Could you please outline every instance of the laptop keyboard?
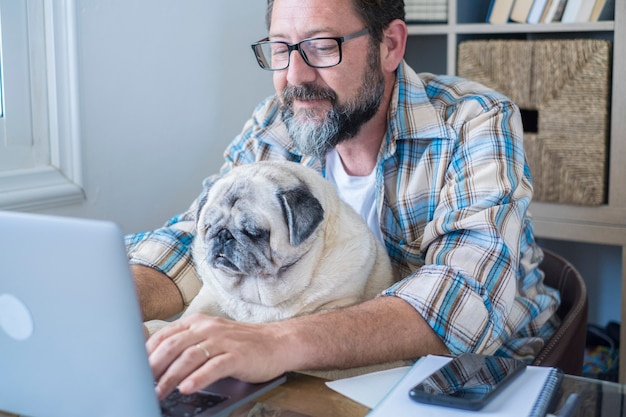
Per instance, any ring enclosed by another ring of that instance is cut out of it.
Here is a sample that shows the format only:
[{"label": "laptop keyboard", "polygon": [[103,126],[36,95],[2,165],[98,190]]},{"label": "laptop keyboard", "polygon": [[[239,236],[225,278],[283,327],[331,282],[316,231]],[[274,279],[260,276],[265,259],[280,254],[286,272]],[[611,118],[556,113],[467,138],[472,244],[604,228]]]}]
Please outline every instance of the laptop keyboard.
[{"label": "laptop keyboard", "polygon": [[195,416],[216,405],[229,398],[228,397],[216,394],[204,392],[200,392],[189,395],[183,395],[177,389],[161,402],[161,412],[163,417],[190,417]]}]

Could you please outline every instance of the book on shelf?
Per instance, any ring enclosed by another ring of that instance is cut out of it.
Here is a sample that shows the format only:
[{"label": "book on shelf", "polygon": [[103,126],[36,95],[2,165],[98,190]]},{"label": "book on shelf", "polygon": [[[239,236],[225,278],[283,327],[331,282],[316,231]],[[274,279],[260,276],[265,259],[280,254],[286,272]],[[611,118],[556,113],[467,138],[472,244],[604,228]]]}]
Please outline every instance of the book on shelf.
[{"label": "book on shelf", "polygon": [[595,22],[601,20],[614,20],[614,4],[615,0],[568,0],[568,2],[563,13],[562,22],[567,23]]},{"label": "book on shelf", "polygon": [[513,7],[511,11],[510,20],[516,22],[521,23],[525,23],[527,20],[531,9],[533,4],[533,0],[515,0]]},{"label": "book on shelf", "polygon": [[577,22],[589,22],[591,14],[595,4],[596,0],[583,0],[580,7],[575,20]]},{"label": "book on shelf", "polygon": [[559,4],[559,0],[548,0],[548,1],[545,7],[540,20],[540,23],[551,23],[557,8]]},{"label": "book on shelf", "polygon": [[552,18],[551,22],[560,22],[561,20],[566,7],[569,0],[559,0],[559,2],[557,6],[554,14]]},{"label": "book on shelf", "polygon": [[593,9],[589,20],[592,22],[614,20],[614,12],[615,0],[596,0],[596,2]]},{"label": "book on shelf", "polygon": [[408,22],[447,22],[448,4],[448,0],[405,0],[405,20]]},{"label": "book on shelf", "polygon": [[606,3],[606,0],[596,0],[594,6],[590,15],[589,21],[595,22],[594,21],[599,21],[600,14]]},{"label": "book on shelf", "polygon": [[495,24],[504,24],[508,22],[509,18],[514,2],[514,0],[492,0],[489,7],[486,20],[488,23]]},{"label": "book on shelf", "polygon": [[548,0],[534,0],[534,1],[528,15],[527,23],[533,24],[540,23],[544,10],[547,6]]},{"label": "book on shelf", "polygon": [[561,23],[573,23],[577,21],[577,17],[582,6],[584,0],[568,0],[561,18]]}]

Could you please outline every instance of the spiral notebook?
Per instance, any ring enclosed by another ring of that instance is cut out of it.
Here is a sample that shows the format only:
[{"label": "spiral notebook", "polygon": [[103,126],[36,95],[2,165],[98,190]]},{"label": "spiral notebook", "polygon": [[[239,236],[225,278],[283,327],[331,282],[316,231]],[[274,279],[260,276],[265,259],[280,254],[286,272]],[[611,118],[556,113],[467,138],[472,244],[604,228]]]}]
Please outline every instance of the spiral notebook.
[{"label": "spiral notebook", "polygon": [[411,417],[419,415],[434,417],[455,417],[488,415],[492,417],[505,417],[516,416],[543,417],[549,411],[562,380],[563,374],[559,369],[548,367],[528,366],[525,371],[512,382],[480,411],[470,411],[414,402],[408,397],[409,390],[419,382],[448,362],[451,358],[442,356],[428,355],[417,362],[377,404],[367,417]]}]

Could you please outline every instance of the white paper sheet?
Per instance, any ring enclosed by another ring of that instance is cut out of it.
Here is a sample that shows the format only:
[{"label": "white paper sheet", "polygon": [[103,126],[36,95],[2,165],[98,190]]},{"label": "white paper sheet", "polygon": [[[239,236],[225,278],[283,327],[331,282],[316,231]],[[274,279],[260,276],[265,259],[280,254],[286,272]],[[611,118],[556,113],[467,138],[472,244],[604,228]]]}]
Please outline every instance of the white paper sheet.
[{"label": "white paper sheet", "polygon": [[402,378],[412,367],[406,366],[397,368],[371,373],[349,378],[327,382],[326,385],[332,389],[353,400],[369,408],[374,408],[384,397]]}]

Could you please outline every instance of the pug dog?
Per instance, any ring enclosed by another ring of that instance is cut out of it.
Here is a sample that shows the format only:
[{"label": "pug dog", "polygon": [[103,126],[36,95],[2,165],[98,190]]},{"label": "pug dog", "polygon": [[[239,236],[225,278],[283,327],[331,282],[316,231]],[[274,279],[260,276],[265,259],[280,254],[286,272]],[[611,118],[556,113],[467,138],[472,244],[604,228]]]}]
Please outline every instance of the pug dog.
[{"label": "pug dog", "polygon": [[192,246],[192,256],[202,283],[202,288],[183,314],[201,313],[246,322],[265,322],[281,320],[299,315],[351,305],[374,297],[393,283],[396,276],[384,247],[374,236],[362,218],[347,204],[340,199],[332,185],[312,169],[293,162],[270,162],[266,161],[238,166],[213,182],[198,206],[197,218],[197,234]]},{"label": "pug dog", "polygon": [[[347,306],[372,298],[393,284],[397,275],[382,244],[376,239],[362,218],[346,203],[340,199],[332,185],[312,169],[293,162],[264,161],[239,166],[213,181],[197,204],[196,235],[192,244],[192,257],[203,286],[182,315],[201,313],[246,322],[270,322],[305,314]],[[166,325],[167,321],[153,320],[145,323],[149,335]]]}]

